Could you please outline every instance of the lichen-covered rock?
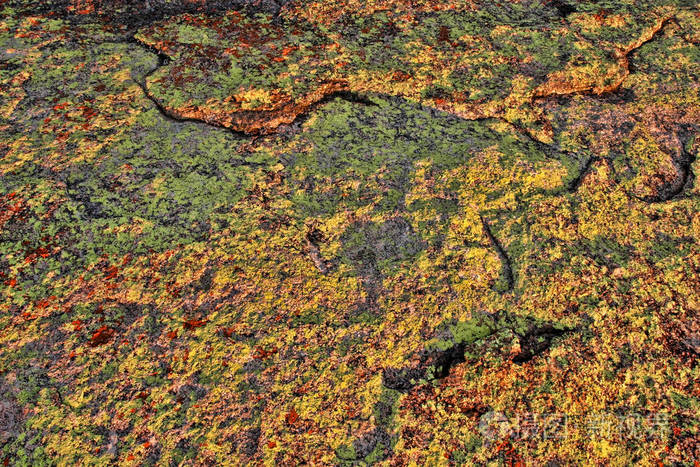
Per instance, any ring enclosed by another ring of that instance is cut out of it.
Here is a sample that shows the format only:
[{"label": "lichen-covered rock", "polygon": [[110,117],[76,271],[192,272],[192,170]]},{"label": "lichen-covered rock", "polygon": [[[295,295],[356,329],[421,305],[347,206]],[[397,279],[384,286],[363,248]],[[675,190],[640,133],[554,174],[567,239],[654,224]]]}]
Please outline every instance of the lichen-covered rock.
[{"label": "lichen-covered rock", "polygon": [[140,39],[175,59],[154,78],[151,92],[167,109],[184,118],[196,118],[247,133],[269,132],[289,123],[325,97],[339,91],[392,94],[426,103],[468,119],[499,117],[526,127],[543,142],[551,139],[547,120],[533,105],[533,100],[550,96],[590,93],[598,95],[616,91],[629,74],[629,55],[652,38],[669,22],[675,12],[673,3],[644,8],[628,5],[616,13],[606,11],[573,13],[562,20],[557,6],[537,1],[523,1],[496,8],[491,2],[418,6],[393,2],[368,8],[335,4],[320,6],[314,2],[293,3],[282,11],[279,21],[271,15],[246,18],[235,12],[222,17],[176,17],[143,31]]},{"label": "lichen-covered rock", "polygon": [[[0,461],[9,465],[97,464],[280,465],[692,464],[698,460],[698,323],[700,260],[698,153],[697,7],[685,1],[482,1],[372,0],[265,2],[134,1],[0,1],[0,379]],[[565,417],[567,432],[553,431]]]}]

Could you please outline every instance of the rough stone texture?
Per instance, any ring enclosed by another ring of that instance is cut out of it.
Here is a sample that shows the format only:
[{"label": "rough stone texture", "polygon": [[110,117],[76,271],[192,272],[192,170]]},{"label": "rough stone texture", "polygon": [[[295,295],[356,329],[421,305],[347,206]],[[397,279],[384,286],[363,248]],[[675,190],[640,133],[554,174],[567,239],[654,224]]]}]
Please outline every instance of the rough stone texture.
[{"label": "rough stone texture", "polygon": [[[0,1],[0,378],[0,461],[8,465],[263,465],[530,465],[691,465],[698,460],[698,310],[700,302],[700,192],[698,188],[698,10],[689,1],[371,0],[269,2],[105,1]],[[524,429],[556,413],[571,421],[564,441]],[[488,430],[489,421],[506,419],[502,430]]]}]

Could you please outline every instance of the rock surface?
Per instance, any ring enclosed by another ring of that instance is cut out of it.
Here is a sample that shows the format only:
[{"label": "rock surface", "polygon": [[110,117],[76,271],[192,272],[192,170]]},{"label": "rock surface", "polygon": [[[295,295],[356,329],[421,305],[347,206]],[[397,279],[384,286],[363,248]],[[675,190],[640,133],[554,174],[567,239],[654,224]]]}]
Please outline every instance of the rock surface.
[{"label": "rock surface", "polygon": [[696,183],[700,100],[698,78],[699,11],[688,1],[457,0],[217,1],[0,0],[0,461],[8,465],[226,465],[336,465],[633,464],[692,465],[700,460],[697,381],[700,292],[700,192]]}]

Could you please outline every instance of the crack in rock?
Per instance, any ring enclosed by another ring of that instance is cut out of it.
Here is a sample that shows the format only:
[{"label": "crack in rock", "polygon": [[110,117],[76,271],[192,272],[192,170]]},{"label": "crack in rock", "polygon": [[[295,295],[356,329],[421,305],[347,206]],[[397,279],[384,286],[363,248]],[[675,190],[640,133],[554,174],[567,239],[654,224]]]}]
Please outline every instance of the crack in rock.
[{"label": "crack in rock", "polygon": [[648,196],[639,196],[633,195],[636,199],[649,203],[667,202],[678,196],[686,190],[686,188],[694,182],[695,176],[692,170],[692,166],[698,157],[686,148],[687,143],[682,140],[680,154],[676,157],[671,156],[671,163],[676,172],[676,177],[669,182],[662,185],[657,194]]},{"label": "crack in rock", "polygon": [[323,235],[321,231],[314,227],[312,227],[307,232],[305,236],[306,247],[310,258],[320,273],[326,275],[330,270],[330,265],[323,257],[320,250],[319,245],[323,240]]},{"label": "crack in rock", "polygon": [[[428,343],[411,358],[411,363],[401,368],[388,367],[383,370],[382,381],[385,387],[402,392],[408,392],[422,380],[432,380],[441,379],[449,375],[451,369],[456,365],[466,361],[465,354],[466,346],[496,332],[497,328],[496,320],[491,315],[480,314],[468,322],[460,323],[453,328],[438,332],[435,338]],[[460,333],[459,324],[467,330]]]},{"label": "crack in rock", "polygon": [[147,72],[141,80],[134,78],[134,82],[140,87],[145,97],[152,102],[161,115],[168,120],[178,123],[194,123],[207,125],[216,128],[228,131],[235,135],[242,136],[246,133],[236,131],[214,121],[210,121],[206,119],[184,117],[172,111],[166,107],[154,96],[150,92],[147,85],[148,79],[151,76],[162,67],[170,64],[171,58],[151,45],[139,40],[134,34],[125,42],[135,44],[145,50],[156,55],[158,59],[156,66]]},{"label": "crack in rock", "polygon": [[674,19],[674,16],[668,16],[658,20],[653,26],[649,28],[636,40],[623,49],[619,49],[615,51],[617,62],[622,71],[621,75],[613,82],[609,84],[597,86],[594,84],[585,83],[581,84],[565,80],[550,80],[537,88],[534,93],[533,98],[541,98],[574,94],[586,94],[601,95],[618,91],[624,82],[630,74],[630,68],[629,59],[631,54],[639,48],[655,39],[657,36],[670,21]]},{"label": "crack in rock", "polygon": [[502,271],[501,275],[505,278],[506,284],[506,288],[503,292],[513,291],[515,284],[515,278],[511,260],[507,253],[497,238],[493,234],[489,225],[481,215],[480,219],[485,233],[498,254],[502,264]]},{"label": "crack in rock", "polygon": [[533,327],[524,334],[520,336],[521,340],[521,351],[512,357],[512,361],[516,363],[523,363],[531,361],[534,357],[539,355],[550,347],[553,339],[564,335],[573,330],[567,329],[556,328],[552,325],[548,324],[541,327]]},{"label": "crack in rock", "polygon": [[574,6],[569,4],[569,3],[562,0],[545,0],[545,4],[548,4],[555,8],[561,17],[566,18],[571,14],[576,12],[577,10]]},{"label": "crack in rock", "polygon": [[[455,366],[467,362],[466,351],[472,350],[476,353],[482,353],[494,347],[508,360],[518,364],[529,362],[550,348],[555,338],[581,330],[577,328],[571,328],[552,323],[521,317],[504,312],[492,314],[479,314],[470,320],[458,323],[442,331],[411,358],[411,363],[401,368],[385,368],[382,375],[384,387],[407,393],[422,381],[434,381],[448,377]],[[515,337],[519,342],[518,352],[513,352],[508,345],[509,339]]]},{"label": "crack in rock", "polygon": [[[643,46],[654,40],[663,30],[667,24],[677,21],[675,15],[671,15],[659,19],[654,25],[647,29],[633,42],[624,48],[618,49],[614,52],[617,60],[617,65],[621,70],[619,76],[610,84],[597,86],[593,83],[578,83],[574,80],[566,78],[553,78],[542,84],[536,88],[530,100],[531,104],[535,105],[537,101],[574,95],[591,95],[601,97],[608,94],[621,93],[621,87],[633,71],[631,60],[632,56]],[[551,125],[544,114],[540,114],[537,118],[538,123],[544,126],[546,134],[551,131]],[[628,100],[628,96],[623,96],[623,100]],[[531,129],[524,132],[530,134]],[[536,136],[530,135],[535,139],[539,140]]]},{"label": "crack in rock", "polygon": [[[169,107],[150,92],[147,80],[157,70],[152,70],[139,85],[147,96],[165,117],[178,122],[199,122],[216,127],[229,129],[238,134],[257,135],[278,133],[281,127],[288,127],[307,118],[314,109],[334,98],[340,98],[356,103],[376,105],[368,96],[359,93],[344,79],[337,79],[318,84],[313,92],[308,93],[304,98],[291,101],[272,110],[248,110],[212,112],[195,106],[182,109],[176,109]],[[653,26],[644,31],[636,40],[624,47],[620,47],[614,52],[620,72],[613,83],[602,85],[589,82],[578,83],[573,78],[553,76],[535,89],[527,99],[532,103],[539,98],[582,93],[591,93],[597,95],[618,91],[630,73],[629,57],[638,49],[655,38],[668,22],[674,20],[674,15],[659,19]],[[487,118],[503,118],[505,111],[481,111],[477,109],[472,112],[455,112],[458,116],[467,120],[481,120]],[[550,0],[551,6],[558,10],[561,15],[565,16],[576,10],[569,3],[562,0]],[[169,61],[161,52],[134,37],[134,41],[159,56],[159,67],[167,65]],[[262,1],[241,0],[232,6],[243,5],[254,9],[261,9]],[[286,2],[275,2],[275,14],[279,12]],[[223,9],[214,1],[208,9],[219,10]]]},{"label": "crack in rock", "polygon": [[[164,118],[174,122],[183,123],[197,123],[228,131],[237,136],[253,136],[277,133],[281,126],[288,128],[298,126],[309,118],[312,112],[336,98],[342,99],[352,103],[374,106],[378,105],[368,96],[348,90],[342,82],[337,89],[332,84],[328,92],[319,93],[321,97],[310,103],[303,112],[288,112],[294,117],[285,125],[281,124],[272,130],[259,129],[259,131],[236,130],[218,121],[216,117],[207,118],[205,113],[199,112],[201,117],[183,115],[164,105],[151,93],[148,87],[148,79],[162,67],[170,64],[172,58],[158,49],[133,35],[124,41],[114,41],[118,43],[129,43],[134,44],[151,53],[155,54],[158,58],[157,65],[146,73],[141,80],[134,79],[146,98],[151,101]],[[262,112],[245,112],[245,114],[258,115]],[[282,109],[278,113],[282,115],[289,109]]]},{"label": "crack in rock", "polygon": [[588,174],[590,174],[592,170],[594,164],[602,160],[600,157],[590,157],[585,163],[581,169],[578,175],[572,180],[570,182],[567,188],[568,193],[573,193],[577,192],[580,187]]},{"label": "crack in rock", "polygon": [[[192,106],[181,109],[172,109],[148,92],[147,85],[143,86],[151,100],[168,116],[183,121],[201,121],[207,124],[234,129],[245,134],[274,134],[280,126],[292,124],[302,115],[330,99],[338,97],[355,102],[367,103],[372,102],[365,96],[360,95],[346,77],[341,76],[316,85],[312,92],[306,93],[303,98],[291,100],[271,109],[227,111],[214,111]],[[603,84],[587,81],[581,82],[571,77],[551,75],[547,81],[536,88],[524,99],[532,103],[539,98],[580,93],[590,93],[598,95],[617,91],[630,73],[629,56],[640,47],[654,39],[667,23],[672,20],[673,15],[658,20],[653,26],[644,31],[637,39],[626,46],[618,47],[614,52],[617,70],[613,70],[617,75],[611,84]],[[491,109],[478,106],[470,110],[452,112],[466,120],[479,120],[487,118],[503,118],[506,114],[504,109]],[[551,5],[565,16],[576,9],[562,0],[550,0]],[[436,102],[436,108],[451,111],[451,102],[441,103]],[[260,2],[242,2],[244,3],[259,6]],[[277,13],[280,9],[278,4]]]}]

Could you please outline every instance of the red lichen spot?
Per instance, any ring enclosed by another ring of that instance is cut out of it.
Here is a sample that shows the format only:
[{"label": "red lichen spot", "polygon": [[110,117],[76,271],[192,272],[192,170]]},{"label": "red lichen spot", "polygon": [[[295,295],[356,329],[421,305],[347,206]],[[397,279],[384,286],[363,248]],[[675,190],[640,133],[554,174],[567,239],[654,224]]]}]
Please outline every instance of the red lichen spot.
[{"label": "red lichen spot", "polygon": [[89,120],[93,118],[97,115],[97,111],[89,107],[85,106],[80,106],[79,108],[82,112],[82,117],[87,120]]},{"label": "red lichen spot", "polygon": [[255,348],[252,357],[255,359],[263,360],[268,358],[273,355],[277,352],[277,349],[273,347],[272,349],[268,350],[263,349],[263,348],[259,346]]},{"label": "red lichen spot", "polygon": [[287,413],[286,418],[286,420],[287,424],[291,425],[295,425],[299,420],[299,416],[294,407]]},{"label": "red lichen spot", "polygon": [[175,330],[171,330],[166,335],[171,341],[177,337],[177,333]]},{"label": "red lichen spot", "polygon": [[272,441],[270,441],[267,443],[267,447],[270,449],[272,449],[276,447],[276,442]]},{"label": "red lichen spot", "polygon": [[445,26],[441,26],[438,35],[438,41],[441,42],[449,42],[450,38],[450,29]]},{"label": "red lichen spot", "polygon": [[116,278],[117,275],[119,270],[117,266],[111,266],[105,270],[105,278],[107,279],[111,279]]},{"label": "red lichen spot", "polygon": [[282,52],[281,52],[283,56],[287,56],[288,55],[299,48],[298,46],[289,46],[284,48],[283,48]]},{"label": "red lichen spot", "polygon": [[93,334],[90,341],[90,345],[94,347],[106,343],[112,337],[114,333],[113,329],[109,328],[105,325],[103,325]]},{"label": "red lichen spot", "polygon": [[73,324],[74,328],[74,331],[78,331],[82,329],[82,324],[81,320],[75,320],[70,324]]},{"label": "red lichen spot", "polygon": [[207,321],[205,320],[190,319],[190,320],[185,321],[183,324],[183,328],[186,330],[192,330],[201,327],[205,325]]},{"label": "red lichen spot", "polygon": [[398,70],[393,73],[392,78],[395,81],[403,82],[408,80],[412,77],[408,73]]},{"label": "red lichen spot", "polygon": [[605,20],[606,16],[608,15],[608,11],[604,9],[601,9],[600,11],[593,16],[594,20],[600,24],[602,24]]}]

